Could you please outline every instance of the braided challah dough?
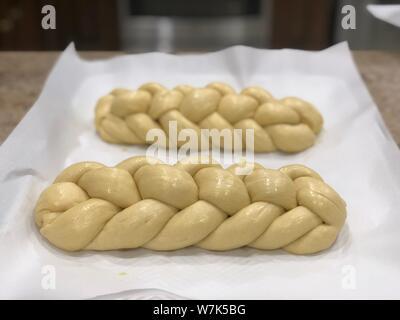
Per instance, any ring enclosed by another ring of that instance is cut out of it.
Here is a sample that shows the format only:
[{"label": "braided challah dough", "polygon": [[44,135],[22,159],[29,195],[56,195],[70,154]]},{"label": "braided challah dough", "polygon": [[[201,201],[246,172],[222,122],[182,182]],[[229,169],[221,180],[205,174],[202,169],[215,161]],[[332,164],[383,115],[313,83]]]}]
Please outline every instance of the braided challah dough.
[{"label": "braided challah dough", "polygon": [[[176,120],[178,134],[183,129],[193,129],[197,136],[201,137],[201,129],[227,129],[232,133],[235,128],[242,134],[242,147],[246,148],[245,129],[254,129],[254,152],[269,152],[277,150],[285,152],[298,152],[306,149],[314,144],[317,135],[321,130],[323,122],[322,116],[310,103],[295,97],[287,97],[280,100],[273,98],[271,94],[262,88],[256,86],[245,88],[238,94],[228,84],[214,82],[203,88],[195,88],[188,85],[181,85],[169,90],[157,83],[148,83],[143,85],[136,91],[125,89],[115,89],[107,95],[98,100],[95,111],[95,121],[96,129],[102,139],[108,142],[124,144],[143,144],[155,142],[146,139],[146,134],[152,129],[163,130],[168,138],[170,121]],[[176,141],[177,145],[181,146],[186,141]],[[219,141],[221,148],[225,145]]]},{"label": "braided challah dough", "polygon": [[252,174],[244,176],[234,175],[236,165],[223,169],[220,165],[185,162],[181,162],[173,166],[151,162],[145,157],[132,157],[111,168],[95,162],[83,162],[72,165],[59,174],[54,183],[42,192],[35,209],[35,220],[41,234],[54,245],[67,251],[88,250],[111,250],[143,247],[154,250],[175,250],[191,246],[212,250],[224,251],[247,246],[263,250],[282,249],[295,254],[310,254],[329,248],[334,242],[345,221],[346,213],[346,204],[336,192],[324,182],[315,171],[300,165],[289,165],[273,171],[255,163]]}]

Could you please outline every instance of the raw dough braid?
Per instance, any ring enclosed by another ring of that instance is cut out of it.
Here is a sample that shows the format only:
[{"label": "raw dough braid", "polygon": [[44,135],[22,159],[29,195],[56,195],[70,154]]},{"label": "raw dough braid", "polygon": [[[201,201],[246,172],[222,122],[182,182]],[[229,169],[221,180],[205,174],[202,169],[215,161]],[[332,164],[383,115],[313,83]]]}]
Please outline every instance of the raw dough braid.
[{"label": "raw dough braid", "polygon": [[94,162],[83,162],[67,167],[41,195],[35,208],[35,219],[42,235],[55,246],[68,251],[85,250],[111,250],[143,247],[154,250],[175,250],[191,246],[212,250],[224,251],[247,246],[263,250],[282,249],[295,254],[310,254],[326,249],[332,245],[344,223],[346,215],[346,204],[336,192],[324,182],[319,175],[309,168],[299,165],[291,165],[275,170],[256,164],[251,174],[244,176],[234,175],[236,165],[223,169],[220,165],[182,162],[172,166],[160,163],[150,165],[147,157],[132,157],[111,168]]},{"label": "raw dough braid", "polygon": [[[95,111],[95,122],[97,131],[103,140],[113,143],[130,144],[146,144],[154,141],[146,141],[146,134],[151,129],[161,129],[168,135],[170,120],[176,120],[178,132],[182,129],[192,128],[200,138],[200,129],[241,129],[244,148],[246,143],[244,133],[246,129],[254,129],[254,152],[269,152],[277,150],[288,152],[299,152],[313,145],[317,135],[321,130],[323,122],[322,116],[310,103],[295,97],[287,97],[280,100],[274,99],[271,94],[262,88],[256,86],[245,88],[238,95],[228,84],[214,82],[203,88],[195,88],[188,85],[179,85],[172,90],[168,90],[158,83],[148,83],[143,85],[136,91],[125,89],[115,89],[109,94],[99,99]],[[178,141],[176,145],[180,146],[185,143]]]}]

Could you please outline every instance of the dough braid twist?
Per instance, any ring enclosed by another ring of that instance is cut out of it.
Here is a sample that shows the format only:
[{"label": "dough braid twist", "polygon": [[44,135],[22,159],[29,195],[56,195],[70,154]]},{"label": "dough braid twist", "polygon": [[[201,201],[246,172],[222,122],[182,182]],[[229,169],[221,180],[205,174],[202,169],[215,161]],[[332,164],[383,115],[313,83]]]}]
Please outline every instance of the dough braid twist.
[{"label": "dough braid twist", "polygon": [[[203,88],[196,88],[186,85],[181,85],[169,90],[157,83],[148,83],[143,85],[136,91],[124,89],[115,89],[109,94],[99,99],[95,111],[95,122],[97,131],[103,140],[113,143],[132,144],[146,144],[154,141],[146,141],[146,133],[152,129],[160,129],[169,135],[169,124],[171,120],[176,120],[178,133],[183,129],[194,129],[198,138],[201,134],[200,129],[226,129],[230,130],[237,129],[242,130],[243,144],[245,148],[245,129],[254,129],[254,152],[269,152],[277,150],[288,152],[299,152],[313,145],[317,135],[321,130],[323,122],[322,116],[310,103],[295,97],[287,97],[280,100],[274,99],[270,93],[259,87],[254,86],[243,89],[240,94],[235,93],[234,89],[226,84],[214,82]],[[180,146],[186,142],[178,141],[176,145]],[[224,142],[218,141],[222,146]]]},{"label": "dough braid twist", "polygon": [[281,248],[294,254],[311,254],[332,246],[345,220],[346,214],[346,204],[336,192],[324,182],[318,174],[306,167],[299,165],[289,165],[276,170],[268,169],[256,164],[251,174],[242,177],[234,174],[236,165],[223,169],[220,165],[182,162],[172,166],[160,163],[150,165],[147,157],[132,157],[113,167],[109,167],[93,162],[77,163],[65,169],[41,195],[35,208],[35,219],[42,235],[55,246],[68,251],[85,250],[110,250],[142,247],[154,250],[175,250],[190,246],[195,246],[210,250],[229,250],[245,246],[266,250]]}]

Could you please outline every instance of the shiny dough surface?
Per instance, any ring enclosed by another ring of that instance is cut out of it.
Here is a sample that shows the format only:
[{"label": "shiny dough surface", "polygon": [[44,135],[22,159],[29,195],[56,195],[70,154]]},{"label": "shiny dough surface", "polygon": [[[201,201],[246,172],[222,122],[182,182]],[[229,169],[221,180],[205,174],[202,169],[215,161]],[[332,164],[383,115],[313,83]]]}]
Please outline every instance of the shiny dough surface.
[{"label": "shiny dough surface", "polygon": [[82,162],[70,166],[60,173],[53,183],[41,193],[35,208],[35,221],[42,236],[55,246],[66,251],[131,249],[141,247],[158,251],[173,250],[194,246],[209,250],[224,251],[247,246],[263,250],[281,249],[294,254],[311,254],[327,249],[334,243],[345,221],[346,215],[346,203],[316,172],[302,165],[289,165],[276,170],[256,164],[250,174],[241,176],[234,174],[237,164],[225,169],[216,163],[208,164],[187,162],[179,162],[173,166],[149,160],[145,157],[132,157],[111,168],[95,162]]},{"label": "shiny dough surface", "polygon": [[[152,128],[162,130],[168,138],[169,124],[171,120],[176,121],[178,132],[182,129],[193,129],[200,138],[202,129],[232,130],[236,129],[244,135],[246,129],[254,129],[254,152],[261,152],[281,151],[290,153],[299,152],[308,148],[315,143],[316,137],[321,130],[323,123],[323,117],[312,104],[297,97],[288,97],[281,99],[276,99],[266,90],[258,86],[247,87],[238,94],[230,85],[220,82],[213,82],[202,88],[197,88],[187,85],[180,85],[171,90],[157,83],[147,83],[135,90],[119,88],[115,89],[98,100],[95,110],[95,123],[96,129],[101,138],[107,142],[121,144],[145,144],[152,143],[146,135]],[[241,146],[246,147],[246,142],[244,137]],[[185,142],[177,141],[177,145],[181,146]]]}]

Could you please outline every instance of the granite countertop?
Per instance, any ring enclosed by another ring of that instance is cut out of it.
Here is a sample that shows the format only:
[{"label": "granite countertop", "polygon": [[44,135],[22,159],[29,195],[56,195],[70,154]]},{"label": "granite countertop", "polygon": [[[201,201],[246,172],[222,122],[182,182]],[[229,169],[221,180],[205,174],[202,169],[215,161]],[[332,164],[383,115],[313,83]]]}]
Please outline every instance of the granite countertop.
[{"label": "granite countertop", "polygon": [[[16,126],[35,101],[40,93],[45,80],[60,53],[56,52],[0,52],[0,145]],[[396,141],[400,146],[400,52],[376,51],[354,51],[353,56],[363,78],[369,90],[380,110],[385,121]],[[120,52],[82,52],[82,57],[89,59],[99,59],[121,54]]]}]

